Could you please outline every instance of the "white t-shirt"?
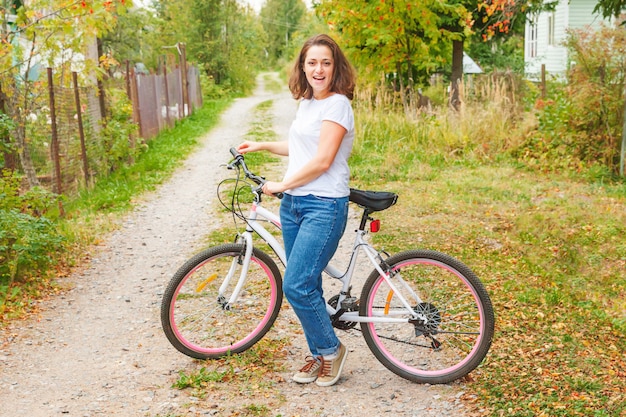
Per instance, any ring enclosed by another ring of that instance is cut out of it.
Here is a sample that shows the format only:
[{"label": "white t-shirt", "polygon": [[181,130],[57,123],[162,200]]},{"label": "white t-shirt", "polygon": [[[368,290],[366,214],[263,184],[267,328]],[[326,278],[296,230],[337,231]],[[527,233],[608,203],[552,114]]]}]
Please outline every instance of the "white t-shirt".
[{"label": "white t-shirt", "polygon": [[319,143],[322,121],[332,121],[342,126],[347,130],[336,156],[330,168],[320,176],[307,184],[286,191],[289,195],[302,196],[310,194],[318,196],[337,198],[350,195],[349,184],[350,173],[347,161],[353,147],[354,135],[354,116],[350,101],[346,96],[339,94],[334,94],[322,100],[310,99],[301,100],[295,119],[289,130],[289,162],[285,178],[289,177],[295,173],[316,155]]}]

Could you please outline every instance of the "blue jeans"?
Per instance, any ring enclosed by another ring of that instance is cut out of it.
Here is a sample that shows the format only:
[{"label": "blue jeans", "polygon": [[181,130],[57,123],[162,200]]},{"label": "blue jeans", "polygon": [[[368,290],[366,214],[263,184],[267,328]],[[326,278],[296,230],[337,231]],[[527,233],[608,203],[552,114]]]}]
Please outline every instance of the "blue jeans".
[{"label": "blue jeans", "polygon": [[348,210],[348,197],[338,198],[319,197],[311,195],[303,196],[293,196],[285,194],[281,202],[280,213],[283,237],[287,259],[283,288],[285,297],[289,302],[301,323],[309,349],[314,357],[334,354],[338,349],[340,343],[334,331],[323,296],[322,279],[321,273],[335,253],[346,226]]}]

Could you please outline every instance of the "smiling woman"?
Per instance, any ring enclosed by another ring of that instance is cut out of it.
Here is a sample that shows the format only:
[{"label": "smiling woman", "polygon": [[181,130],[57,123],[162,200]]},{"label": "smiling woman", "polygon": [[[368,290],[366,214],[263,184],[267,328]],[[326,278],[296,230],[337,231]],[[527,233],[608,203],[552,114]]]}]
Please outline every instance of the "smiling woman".
[{"label": "smiling woman", "polygon": [[321,273],[335,253],[347,223],[350,170],[347,163],[354,141],[354,117],[351,105],[355,83],[355,72],[336,42],[326,34],[310,37],[304,44],[293,66],[289,81],[289,87],[294,99],[299,100],[299,107],[286,142],[244,142],[236,149],[242,154],[265,149],[276,154],[289,156],[288,169],[282,181],[267,181],[263,186],[263,192],[269,195],[284,194],[281,204],[280,216],[287,261],[283,290],[303,328],[310,353],[303,366],[292,378],[299,383],[315,383],[320,386],[333,386],[340,378],[348,350],[338,339],[326,310],[326,304],[323,294]]}]

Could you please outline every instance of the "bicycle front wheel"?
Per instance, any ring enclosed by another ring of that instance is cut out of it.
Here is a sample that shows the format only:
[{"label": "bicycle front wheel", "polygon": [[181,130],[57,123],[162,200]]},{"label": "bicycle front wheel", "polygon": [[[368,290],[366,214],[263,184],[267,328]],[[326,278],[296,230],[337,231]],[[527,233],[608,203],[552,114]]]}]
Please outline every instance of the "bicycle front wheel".
[{"label": "bicycle front wheel", "polygon": [[244,351],[254,345],[266,334],[273,324],[279,312],[283,296],[281,274],[274,261],[265,253],[255,248],[253,251],[245,283],[236,301],[232,303],[227,302],[240,278],[245,251],[245,246],[241,244],[229,244],[210,248],[196,255],[186,262],[174,275],[164,293],[161,308],[161,318],[163,330],[171,344],[181,352],[191,357],[200,359],[215,358]]},{"label": "bicycle front wheel", "polygon": [[488,352],[494,332],[494,314],[492,305],[485,288],[470,268],[450,256],[431,250],[411,250],[394,255],[384,262],[390,267],[392,288],[376,270],[370,275],[363,288],[359,315],[378,319],[379,320],[361,324],[364,337],[371,351],[382,364],[397,375],[414,382],[436,384],[448,383],[465,376],[480,364]]}]

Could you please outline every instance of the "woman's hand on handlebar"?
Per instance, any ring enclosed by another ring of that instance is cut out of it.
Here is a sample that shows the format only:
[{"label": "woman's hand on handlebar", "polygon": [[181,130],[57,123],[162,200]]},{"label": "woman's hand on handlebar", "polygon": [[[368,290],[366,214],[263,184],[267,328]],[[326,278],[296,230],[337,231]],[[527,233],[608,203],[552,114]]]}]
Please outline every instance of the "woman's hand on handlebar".
[{"label": "woman's hand on handlebar", "polygon": [[259,151],[263,149],[260,144],[259,142],[245,141],[243,142],[236,147],[237,151],[241,154],[245,154],[249,152],[254,152]]},{"label": "woman's hand on handlebar", "polygon": [[282,195],[282,194],[285,190],[285,188],[282,182],[266,181],[262,188],[264,194],[272,196],[277,196]]}]

